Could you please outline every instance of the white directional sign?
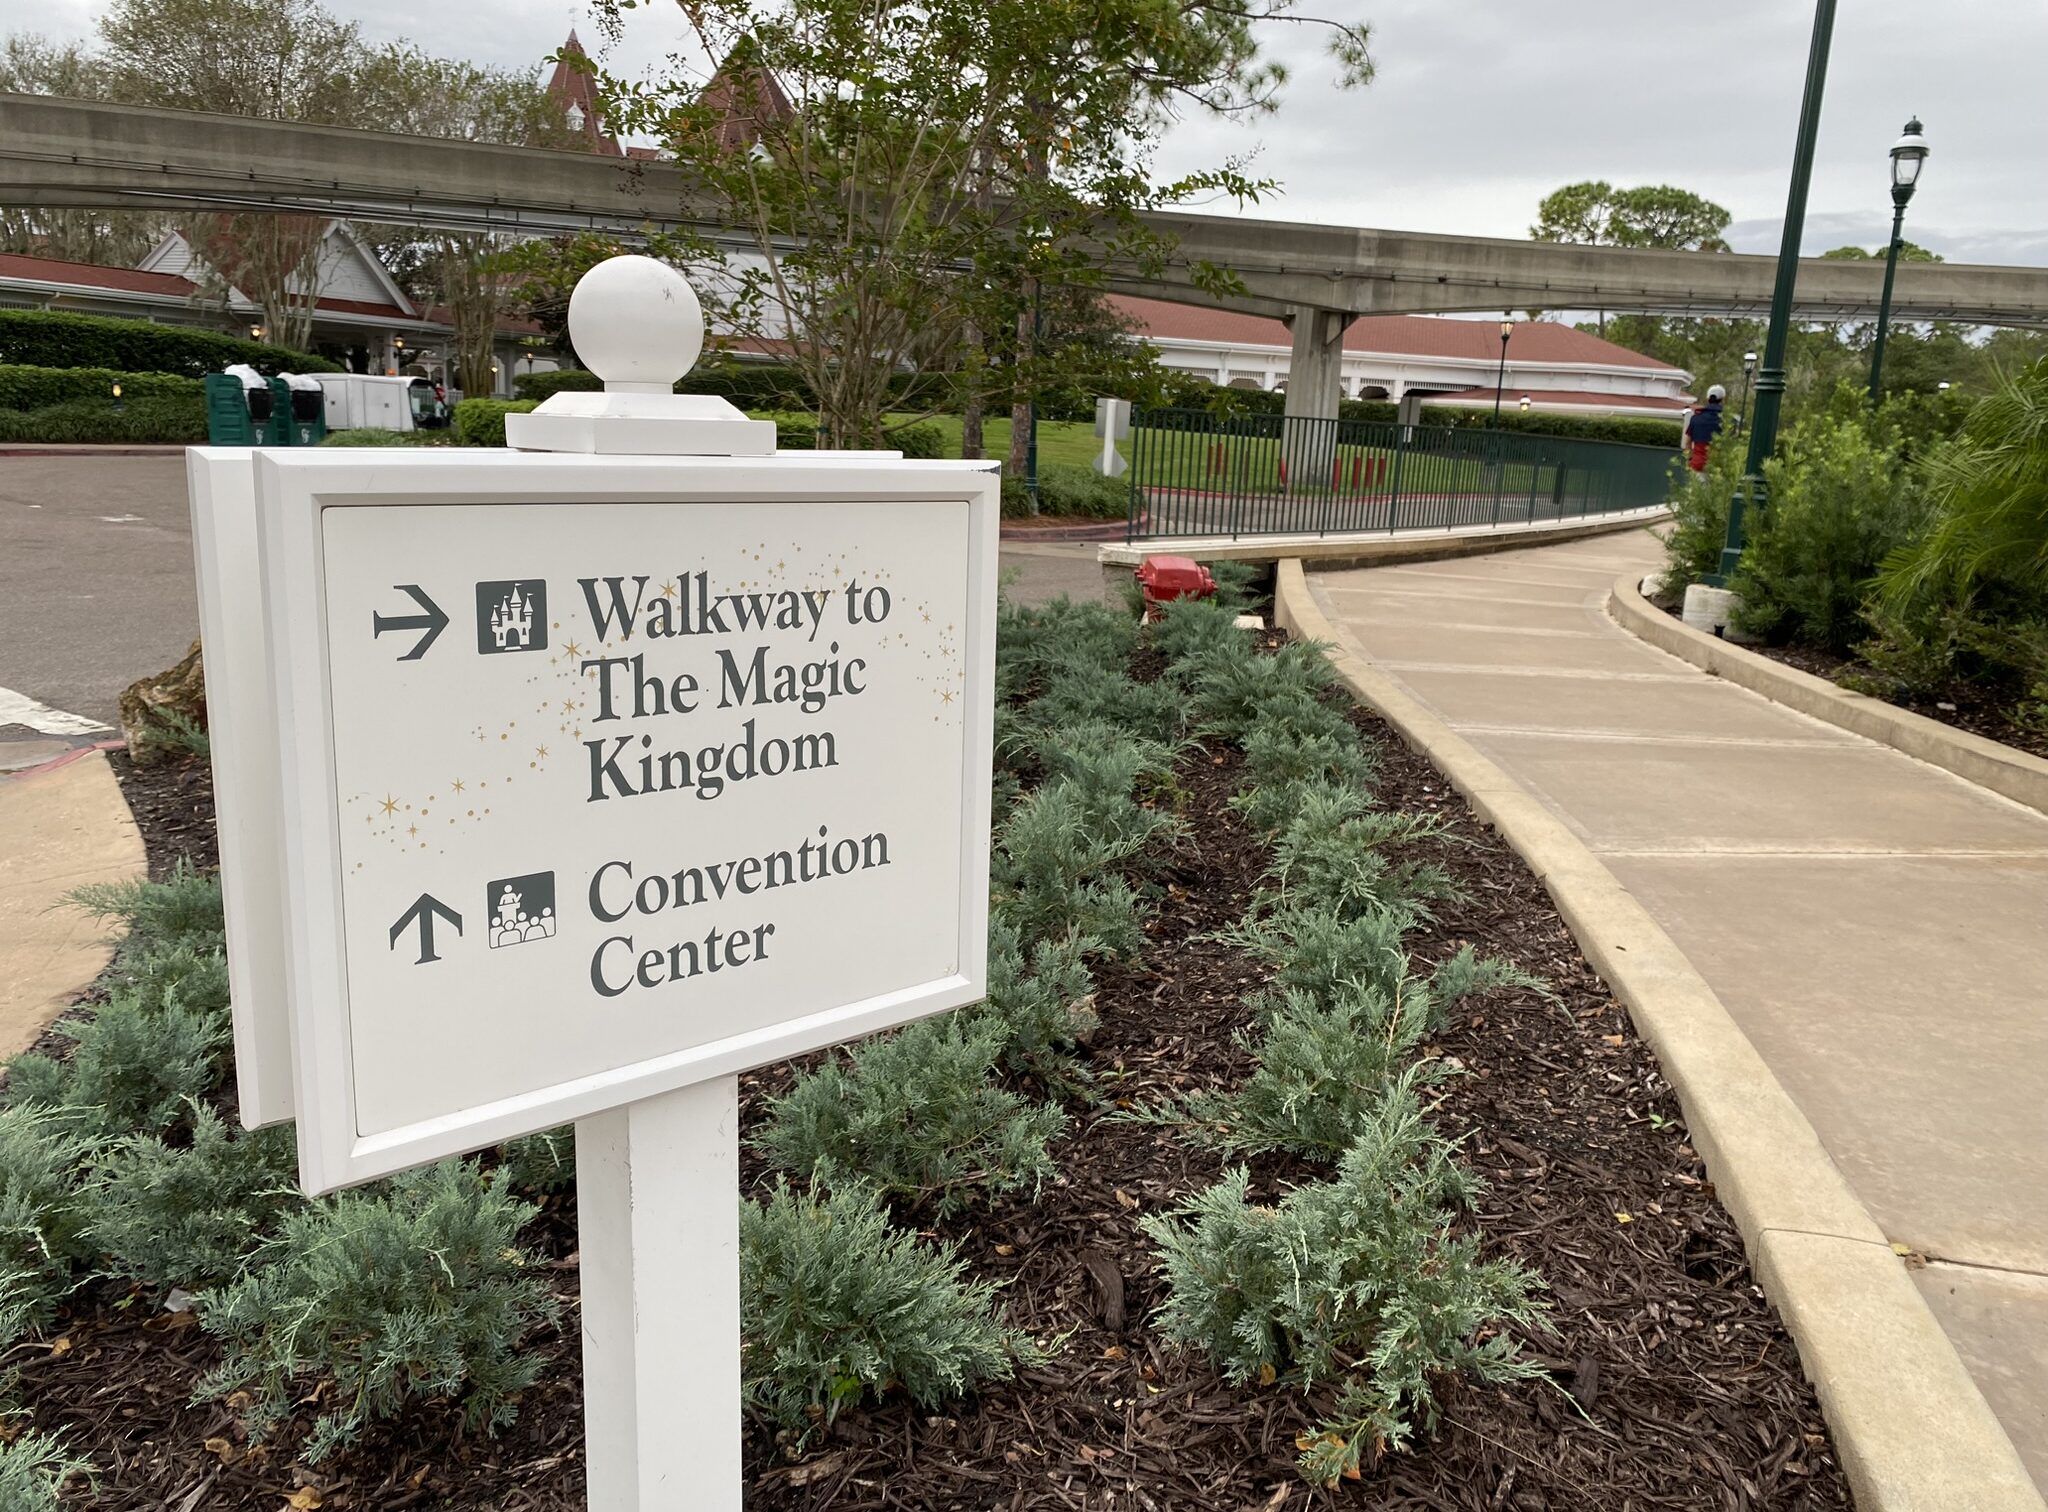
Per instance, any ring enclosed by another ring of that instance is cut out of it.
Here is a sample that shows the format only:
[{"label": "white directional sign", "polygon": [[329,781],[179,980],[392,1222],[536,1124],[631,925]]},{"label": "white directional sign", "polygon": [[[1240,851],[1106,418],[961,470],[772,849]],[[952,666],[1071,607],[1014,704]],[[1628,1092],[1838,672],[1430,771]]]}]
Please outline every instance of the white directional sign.
[{"label": "white directional sign", "polygon": [[306,453],[261,456],[256,467],[275,699],[283,719],[287,883],[302,1171],[309,1189],[325,1190],[888,1026],[981,995],[985,930],[994,505],[989,472],[841,458],[748,460],[538,457],[451,462]]},{"label": "white directional sign", "polygon": [[303,1187],[317,1193],[575,1120],[588,1498],[602,1512],[741,1508],[738,1072],[979,999],[985,982],[998,495],[992,466],[829,451],[772,455],[773,429],[713,397],[673,394],[704,338],[697,298],[673,267],[628,254],[586,272],[569,302],[571,336],[606,384],[603,393],[561,394],[507,424],[513,444],[551,452],[194,449],[188,466],[206,647],[240,1102],[250,1125],[296,1118]]}]

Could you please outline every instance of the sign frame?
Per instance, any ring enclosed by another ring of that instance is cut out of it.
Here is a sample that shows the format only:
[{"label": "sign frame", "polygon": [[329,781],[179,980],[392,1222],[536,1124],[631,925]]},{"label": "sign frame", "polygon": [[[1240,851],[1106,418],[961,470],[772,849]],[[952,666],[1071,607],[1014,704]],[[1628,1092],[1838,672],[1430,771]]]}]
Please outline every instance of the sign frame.
[{"label": "sign frame", "polygon": [[[271,692],[277,716],[282,795],[281,861],[293,1075],[302,1183],[311,1194],[330,1191],[834,1044],[978,1000],[985,995],[993,719],[994,628],[999,502],[993,463],[904,462],[821,452],[754,458],[585,456],[568,454],[374,455],[339,451],[255,454],[254,469]],[[350,1028],[325,568],[321,518],[327,509],[453,505],[507,508],[588,504],[862,505],[891,502],[956,504],[967,512],[961,814],[956,971],[856,1001],[828,1006],[697,1047],[579,1077],[369,1136],[358,1133]]]}]

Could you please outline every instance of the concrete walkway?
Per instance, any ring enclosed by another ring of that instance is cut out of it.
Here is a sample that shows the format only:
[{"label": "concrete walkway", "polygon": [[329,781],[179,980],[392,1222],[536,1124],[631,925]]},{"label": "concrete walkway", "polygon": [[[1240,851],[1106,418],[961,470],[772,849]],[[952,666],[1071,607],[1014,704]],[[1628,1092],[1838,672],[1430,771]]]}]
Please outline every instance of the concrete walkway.
[{"label": "concrete walkway", "polygon": [[1814,1126],[1833,1159],[1889,1239],[1927,1260],[1913,1277],[2037,1481],[2048,1489],[2048,818],[1928,765],[1778,706],[1642,644],[1607,618],[1602,604],[1617,575],[1661,568],[1662,546],[1644,531],[1476,559],[1311,575],[1312,593],[1343,639],[1406,687],[1567,823],[1688,955]]},{"label": "concrete walkway", "polygon": [[94,919],[63,901],[73,889],[91,883],[126,881],[144,875],[145,857],[140,835],[102,751],[92,750],[19,776],[0,776],[0,1061],[30,1047],[50,1022],[96,979],[111,957],[108,922]]}]

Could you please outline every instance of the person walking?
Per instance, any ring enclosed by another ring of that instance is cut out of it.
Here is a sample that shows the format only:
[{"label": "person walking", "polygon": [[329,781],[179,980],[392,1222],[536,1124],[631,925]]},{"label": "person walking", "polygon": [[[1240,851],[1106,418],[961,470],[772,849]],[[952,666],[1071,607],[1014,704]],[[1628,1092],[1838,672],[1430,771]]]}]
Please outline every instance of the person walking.
[{"label": "person walking", "polygon": [[1689,468],[1696,473],[1705,471],[1710,447],[1722,427],[1726,388],[1716,383],[1709,388],[1705,404],[1691,413],[1683,432],[1688,454],[1687,461]]}]

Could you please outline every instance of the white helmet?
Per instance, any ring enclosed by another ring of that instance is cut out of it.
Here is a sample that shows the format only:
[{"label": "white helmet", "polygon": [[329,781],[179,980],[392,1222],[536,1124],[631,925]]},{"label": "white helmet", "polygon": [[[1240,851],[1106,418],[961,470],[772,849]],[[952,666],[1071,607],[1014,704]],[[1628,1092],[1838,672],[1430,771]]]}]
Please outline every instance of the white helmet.
[{"label": "white helmet", "polygon": [[1724,401],[1726,396],[1726,389],[1721,384],[1713,384],[1707,391],[1707,401]]}]

